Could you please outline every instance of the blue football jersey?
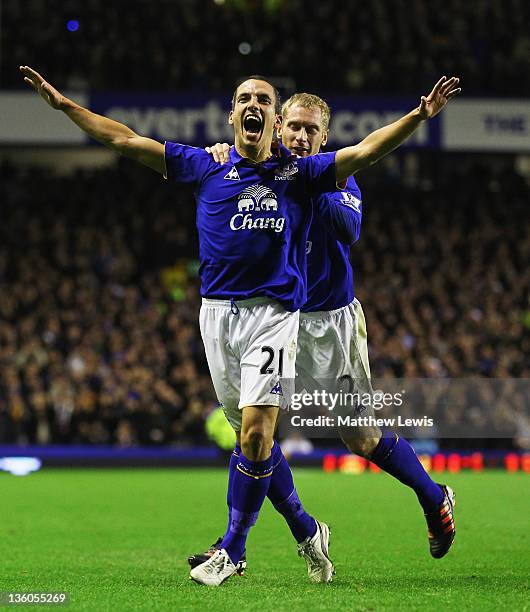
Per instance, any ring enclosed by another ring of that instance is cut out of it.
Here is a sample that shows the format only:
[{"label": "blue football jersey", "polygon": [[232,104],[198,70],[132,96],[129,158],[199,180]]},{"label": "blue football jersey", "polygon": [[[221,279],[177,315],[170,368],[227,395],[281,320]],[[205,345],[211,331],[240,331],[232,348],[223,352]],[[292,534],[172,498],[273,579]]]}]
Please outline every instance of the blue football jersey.
[{"label": "blue football jersey", "polygon": [[232,146],[229,163],[220,165],[202,149],[166,141],[165,152],[167,179],[194,184],[197,207],[197,226],[199,235],[201,295],[208,298],[241,300],[261,296],[271,297],[279,302],[289,311],[297,311],[307,300],[305,249],[312,213],[311,197],[331,191],[335,185],[335,153],[325,153],[306,158],[298,158],[281,145],[276,153],[264,162],[257,164],[243,157]]},{"label": "blue football jersey", "polygon": [[[349,177],[345,188],[324,194],[314,199],[315,209],[321,209],[320,218],[316,213],[308,235],[307,250],[308,299],[301,310],[305,312],[326,311],[340,308],[352,302],[354,298],[353,270],[349,259],[350,247],[359,237],[362,217],[362,209],[361,192],[353,177]],[[327,215],[323,222],[318,223],[323,215]]]}]

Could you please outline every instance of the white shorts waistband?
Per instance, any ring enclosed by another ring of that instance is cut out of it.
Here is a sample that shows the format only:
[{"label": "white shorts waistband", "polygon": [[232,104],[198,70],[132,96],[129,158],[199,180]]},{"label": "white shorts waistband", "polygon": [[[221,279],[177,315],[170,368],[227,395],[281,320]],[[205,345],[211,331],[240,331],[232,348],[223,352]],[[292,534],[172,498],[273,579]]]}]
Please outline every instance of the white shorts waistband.
[{"label": "white shorts waistband", "polygon": [[321,311],[305,312],[300,312],[300,320],[312,320],[325,319],[335,314],[335,313],[339,313],[349,309],[349,308],[354,306],[358,301],[355,297],[352,302],[340,308],[332,310]]},{"label": "white shorts waistband", "polygon": [[225,300],[208,298],[202,297],[202,304],[210,307],[231,308],[233,302],[238,308],[246,308],[266,304],[280,304],[276,300],[266,297],[259,297],[240,300]]}]

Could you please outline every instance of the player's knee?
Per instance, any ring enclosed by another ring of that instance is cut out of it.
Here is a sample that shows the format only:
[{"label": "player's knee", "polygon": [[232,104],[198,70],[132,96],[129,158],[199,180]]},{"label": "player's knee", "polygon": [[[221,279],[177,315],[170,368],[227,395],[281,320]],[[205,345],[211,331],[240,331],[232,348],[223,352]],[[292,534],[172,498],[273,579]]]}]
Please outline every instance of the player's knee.
[{"label": "player's knee", "polygon": [[381,432],[375,431],[366,436],[352,435],[343,435],[343,441],[351,452],[365,458],[369,458],[371,454],[377,446],[381,437]]},{"label": "player's knee", "polygon": [[272,440],[270,440],[264,429],[257,425],[252,425],[245,431],[241,431],[241,447],[244,455],[252,461],[261,461],[266,459],[269,457],[272,444]]},{"label": "player's knee", "polygon": [[367,438],[362,440],[358,440],[357,449],[351,451],[365,458],[369,458],[371,454],[376,447],[378,443],[379,439],[377,438]]}]

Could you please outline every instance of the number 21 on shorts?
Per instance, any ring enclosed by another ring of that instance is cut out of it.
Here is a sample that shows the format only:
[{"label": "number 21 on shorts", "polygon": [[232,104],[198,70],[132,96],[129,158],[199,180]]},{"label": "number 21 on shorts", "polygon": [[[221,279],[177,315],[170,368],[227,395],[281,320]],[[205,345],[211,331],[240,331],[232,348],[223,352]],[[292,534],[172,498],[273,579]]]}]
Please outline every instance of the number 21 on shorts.
[{"label": "number 21 on shorts", "polygon": [[283,364],[284,348],[278,349],[278,356],[276,361],[275,356],[275,351],[272,347],[268,346],[262,346],[262,352],[264,359],[264,361],[260,369],[260,374],[274,374],[275,370],[276,362],[277,364],[277,372],[278,376],[282,376],[283,372]]}]

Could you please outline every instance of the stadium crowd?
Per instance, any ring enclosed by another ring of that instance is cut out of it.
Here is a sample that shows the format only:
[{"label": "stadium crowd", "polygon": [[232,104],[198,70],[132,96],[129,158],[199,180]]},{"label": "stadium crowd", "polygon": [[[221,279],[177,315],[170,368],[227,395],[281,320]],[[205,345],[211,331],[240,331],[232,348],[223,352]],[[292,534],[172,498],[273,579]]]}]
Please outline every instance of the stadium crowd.
[{"label": "stadium crowd", "polygon": [[294,89],[323,92],[405,94],[429,89],[440,73],[460,75],[467,95],[529,96],[530,92],[530,4],[525,0],[476,0],[468,3],[457,0],[385,0],[337,2],[309,0],[164,0],[108,3],[104,0],[33,1],[5,0],[0,4],[1,42],[2,47],[0,77],[3,88],[25,87],[17,71],[18,65],[32,65],[51,81],[69,89],[167,91],[196,88],[225,91],[243,74],[260,73],[289,79]]},{"label": "stadium crowd", "polygon": [[[115,167],[57,177],[46,169],[1,165],[0,254],[0,443],[103,443],[121,446],[170,444],[183,445],[205,442],[204,419],[216,406],[198,330],[199,292],[193,260],[197,253],[193,200],[190,191],[165,182],[124,160]],[[367,317],[373,377],[530,377],[530,313],[528,292],[530,285],[530,226],[526,212],[528,185],[508,164],[492,166],[456,158],[409,154],[387,160],[358,178],[364,194],[363,231],[353,254],[358,295]]]}]

